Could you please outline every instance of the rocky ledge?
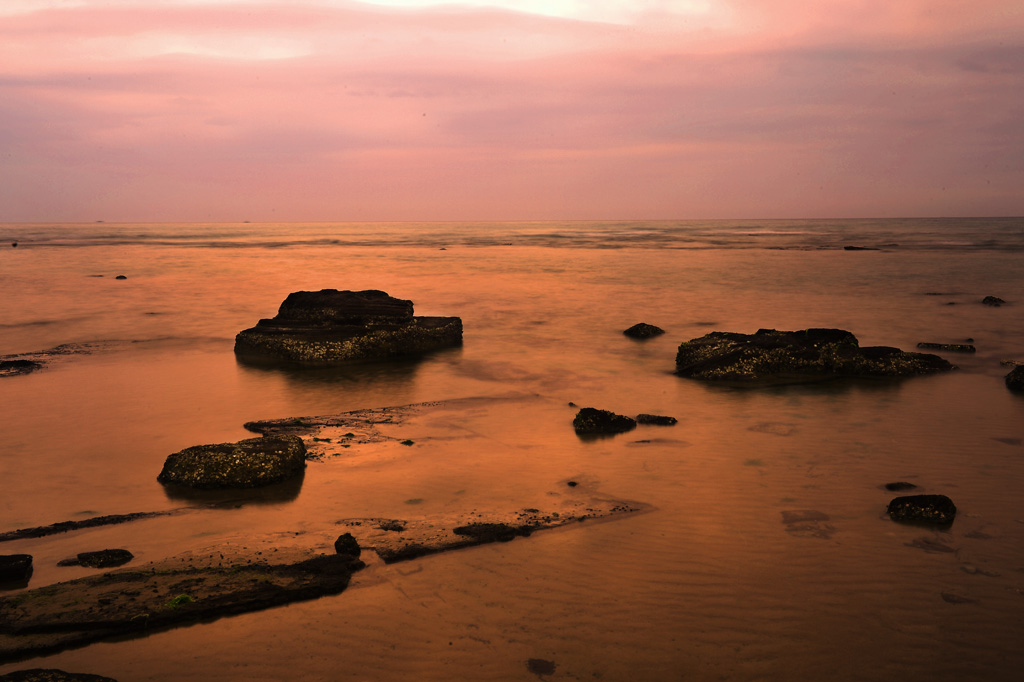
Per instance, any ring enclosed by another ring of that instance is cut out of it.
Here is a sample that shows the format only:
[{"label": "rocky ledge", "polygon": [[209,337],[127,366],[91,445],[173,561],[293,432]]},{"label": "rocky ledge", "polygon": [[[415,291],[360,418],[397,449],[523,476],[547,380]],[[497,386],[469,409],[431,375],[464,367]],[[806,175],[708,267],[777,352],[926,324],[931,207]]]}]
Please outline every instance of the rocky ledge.
[{"label": "rocky ledge", "polygon": [[275,435],[258,438],[245,439],[237,442],[194,446],[168,456],[157,480],[162,483],[204,489],[256,488],[281,482],[302,473],[305,467],[306,449],[302,440],[295,435]]},{"label": "rocky ledge", "polygon": [[395,298],[380,290],[343,291],[325,289],[318,292],[301,291],[289,294],[273,319],[260,319],[256,326],[237,333],[234,351],[241,360],[254,363],[322,367],[416,355],[442,348],[460,345],[462,341],[462,320],[457,317],[415,317],[412,301]]},{"label": "rocky ledge", "polygon": [[897,377],[935,373],[956,368],[947,361],[933,354],[910,352],[887,346],[860,347],[857,338],[850,332],[838,329],[810,329],[798,331],[779,331],[772,329],[762,329],[754,334],[715,332],[683,343],[679,346],[676,358],[676,373],[684,377],[742,383],[779,383],[849,377]]}]

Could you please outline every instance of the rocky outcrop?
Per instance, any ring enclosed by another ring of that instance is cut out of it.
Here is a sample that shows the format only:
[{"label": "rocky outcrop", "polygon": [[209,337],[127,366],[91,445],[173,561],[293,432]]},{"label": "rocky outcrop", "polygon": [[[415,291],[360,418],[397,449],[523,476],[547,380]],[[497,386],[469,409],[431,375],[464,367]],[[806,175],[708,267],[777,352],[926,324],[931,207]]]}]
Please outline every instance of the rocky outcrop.
[{"label": "rocky outcrop", "polygon": [[925,523],[943,526],[947,526],[953,523],[957,510],[951,499],[944,495],[913,495],[894,498],[888,505],[887,511],[891,518],[896,521]]},{"label": "rocky outcrop", "polygon": [[573,426],[577,434],[587,435],[592,434],[614,434],[628,431],[636,428],[636,421],[628,416],[620,415],[609,411],[586,407],[579,410],[573,421]]},{"label": "rocky outcrop", "polygon": [[623,331],[623,334],[631,338],[638,339],[646,339],[665,334],[664,330],[656,326],[645,323],[638,323]]},{"label": "rocky outcrop", "polygon": [[302,473],[305,466],[305,447],[301,438],[291,435],[277,435],[242,440],[237,442],[194,446],[168,456],[157,480],[162,483],[201,489],[254,488],[281,482]]},{"label": "rocky outcrop", "polygon": [[256,326],[238,333],[235,340],[235,353],[242,360],[255,363],[321,367],[380,360],[420,354],[441,348],[460,345],[462,341],[462,323],[459,317],[415,317],[412,301],[394,298],[382,291],[342,291],[327,289],[318,292],[300,291],[288,295],[274,318],[260,320]]},{"label": "rocky outcrop", "polygon": [[30,576],[32,572],[32,565],[33,559],[31,555],[25,554],[15,554],[11,555],[0,555],[0,583],[15,582],[19,582],[27,580]]},{"label": "rocky outcrop", "polygon": [[690,378],[747,383],[773,383],[829,379],[843,377],[897,377],[932,373],[954,369],[953,365],[936,355],[904,351],[888,346],[861,347],[853,333],[838,329],[810,329],[799,331],[779,331],[772,329],[762,329],[754,334],[715,332],[683,343],[679,346],[676,358],[676,374]]},{"label": "rocky outcrop", "polygon": [[1018,365],[1010,372],[1005,377],[1006,386],[1011,390],[1018,391],[1024,391],[1024,365]]}]

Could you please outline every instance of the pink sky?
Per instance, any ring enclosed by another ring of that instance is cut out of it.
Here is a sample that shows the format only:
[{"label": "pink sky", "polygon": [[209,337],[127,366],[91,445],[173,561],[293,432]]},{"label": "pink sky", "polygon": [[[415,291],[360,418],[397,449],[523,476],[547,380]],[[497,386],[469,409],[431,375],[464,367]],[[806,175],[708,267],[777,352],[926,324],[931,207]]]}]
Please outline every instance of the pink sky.
[{"label": "pink sky", "polygon": [[0,12],[0,221],[277,221],[619,219],[1024,215],[1024,4],[1017,0],[847,0],[810,3],[792,0],[500,1],[445,5],[428,2],[125,0],[5,0]]}]

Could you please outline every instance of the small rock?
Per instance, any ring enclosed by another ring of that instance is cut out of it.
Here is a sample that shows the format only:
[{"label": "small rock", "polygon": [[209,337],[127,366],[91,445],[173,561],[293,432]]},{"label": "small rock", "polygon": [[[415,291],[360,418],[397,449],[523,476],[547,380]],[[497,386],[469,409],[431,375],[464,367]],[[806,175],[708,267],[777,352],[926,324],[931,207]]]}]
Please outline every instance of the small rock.
[{"label": "small rock", "polygon": [[43,363],[24,359],[15,359],[13,360],[0,360],[0,376],[10,376],[26,374],[39,369],[43,367]]},{"label": "small rock", "polygon": [[862,251],[877,250],[881,250],[874,247],[865,247],[861,246],[847,245],[849,246],[844,246],[844,250],[849,251]]},{"label": "small rock", "polygon": [[578,486],[578,482],[571,480],[572,481],[568,481],[567,484],[570,487],[574,487]]},{"label": "small rock", "polygon": [[1024,391],[1024,365],[1018,365],[1011,372],[1006,375],[1005,380],[1006,385],[1010,390],[1019,391]]},{"label": "small rock", "polygon": [[452,532],[457,535],[469,537],[482,544],[496,541],[507,542],[518,536],[529,536],[532,532],[528,526],[513,526],[503,523],[491,523],[481,522],[453,528]]},{"label": "small rock", "polygon": [[993,296],[985,296],[981,302],[986,305],[998,307],[1006,303],[1003,299]]},{"label": "small rock", "polygon": [[573,421],[573,427],[578,434],[611,434],[629,431],[636,427],[636,421],[629,417],[604,410],[588,407],[580,409]]},{"label": "small rock", "polygon": [[18,243],[16,242],[14,242],[10,245],[14,248],[16,248],[18,245]]},{"label": "small rock", "polygon": [[361,550],[357,540],[349,533],[345,533],[337,538],[334,544],[334,547],[337,554],[349,556],[353,558],[359,558]]},{"label": "small rock", "polygon": [[888,483],[884,485],[885,489],[891,491],[900,491],[909,490],[917,488],[915,484],[903,481],[894,482]]},{"label": "small rock", "polygon": [[530,658],[527,662],[527,668],[529,672],[540,677],[540,676],[553,675],[557,667],[555,663],[544,659]]},{"label": "small rock", "polygon": [[669,416],[665,416],[642,413],[636,416],[636,421],[641,424],[660,425],[669,426],[674,425],[678,422],[676,418]]},{"label": "small rock", "polygon": [[5,582],[14,582],[25,581],[31,576],[32,570],[32,556],[27,554],[15,554],[11,555],[0,555],[0,583]]},{"label": "small rock", "polygon": [[123,275],[119,275],[114,278],[117,280],[126,280],[127,278],[127,276]]},{"label": "small rock", "polygon": [[939,525],[948,525],[953,523],[956,513],[956,505],[945,495],[914,495],[894,498],[888,505],[887,512],[894,521],[917,522]]},{"label": "small rock", "polygon": [[120,566],[130,561],[135,557],[128,550],[122,549],[107,549],[96,551],[79,553],[77,556],[78,563],[82,566],[93,568],[104,568]]},{"label": "small rock", "polygon": [[623,334],[631,338],[638,339],[648,339],[665,333],[665,330],[653,325],[645,323],[638,323],[623,331]]}]

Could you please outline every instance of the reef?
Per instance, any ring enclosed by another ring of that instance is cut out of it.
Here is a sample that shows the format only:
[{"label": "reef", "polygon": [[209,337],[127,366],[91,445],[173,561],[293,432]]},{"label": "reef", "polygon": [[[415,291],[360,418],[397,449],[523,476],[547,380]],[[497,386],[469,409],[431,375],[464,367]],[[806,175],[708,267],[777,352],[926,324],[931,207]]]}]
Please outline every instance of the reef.
[{"label": "reef", "polygon": [[899,377],[928,374],[956,369],[954,365],[936,355],[906,351],[886,346],[861,347],[856,337],[848,331],[837,329],[808,329],[800,331],[779,331],[772,329],[762,329],[754,334],[747,334],[717,331],[682,343],[677,350],[676,372],[679,376],[705,380],[750,384],[821,380],[848,377]]},{"label": "reef", "polygon": [[324,367],[418,355],[462,343],[462,320],[457,317],[414,317],[412,301],[395,298],[380,290],[343,291],[325,289],[318,292],[301,291],[289,294],[273,319],[260,319],[256,326],[236,334],[234,350],[238,358],[249,363]]}]

